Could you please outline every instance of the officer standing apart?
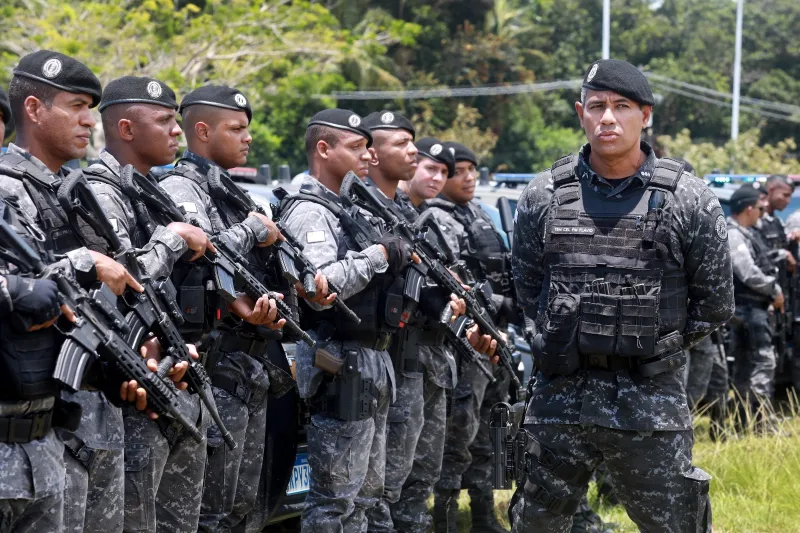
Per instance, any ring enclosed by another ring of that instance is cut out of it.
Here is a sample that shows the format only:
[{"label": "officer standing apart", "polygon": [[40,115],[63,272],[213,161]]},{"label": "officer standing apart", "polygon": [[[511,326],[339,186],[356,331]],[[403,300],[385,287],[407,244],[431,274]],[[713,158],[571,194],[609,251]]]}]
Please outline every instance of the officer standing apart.
[{"label": "officer standing apart", "polygon": [[[518,203],[513,259],[514,277],[521,307],[538,325],[533,347],[537,372],[532,379],[523,430],[527,438],[524,480],[519,480],[510,512],[514,531],[569,532],[575,509],[586,492],[591,474],[601,461],[605,461],[623,506],[640,529],[653,532],[710,531],[709,478],[705,472],[692,466],[692,425],[683,382],[684,352],[733,314],[733,286],[725,220],[712,192],[701,181],[682,173],[682,163],[667,159],[658,160],[649,145],[641,141],[641,132],[648,122],[654,101],[647,79],[631,64],[616,60],[600,60],[587,70],[576,112],[589,141],[576,156],[563,157],[529,184]],[[552,178],[554,192],[544,189]]]},{"label": "officer standing apart", "polygon": [[[362,179],[367,176],[372,138],[357,114],[341,109],[329,109],[316,114],[307,125],[306,142],[309,170],[298,196],[285,199],[281,207],[281,217],[286,229],[304,245],[304,254],[343,292],[337,295],[362,319],[358,326],[317,304],[305,312],[304,327],[334,357],[345,360],[339,378],[320,369],[319,354],[302,343],[298,345],[296,359],[299,394],[309,402],[312,417],[308,433],[309,463],[311,467],[310,489],[302,516],[303,532],[367,531],[367,513],[383,495],[386,442],[386,420],[394,389],[395,376],[387,349],[397,324],[388,324],[389,308],[382,301],[383,295],[409,262],[409,249],[397,238],[385,236],[381,243],[361,249],[343,228],[336,213],[340,209],[338,193],[345,175],[352,170]],[[353,387],[361,391],[356,402],[345,392]]]},{"label": "officer standing apart", "polygon": [[737,423],[740,428],[752,420],[756,422],[760,429],[764,429],[772,410],[776,361],[772,340],[773,330],[769,323],[769,306],[773,306],[776,312],[783,311],[784,295],[777,277],[777,269],[769,257],[763,241],[753,233],[753,228],[763,214],[763,208],[760,204],[760,191],[749,186],[742,186],[730,197],[731,215],[728,219],[728,229],[733,268],[736,310],[731,323],[731,348],[735,363],[733,382],[739,404]]},{"label": "officer standing apart", "polygon": [[[446,440],[440,478],[435,488],[434,527],[437,532],[456,531],[457,501],[462,488],[469,489],[473,532],[499,532],[508,531],[496,520],[491,475],[491,461],[492,451],[488,425],[489,411],[494,404],[508,400],[509,378],[504,368],[492,366],[496,380],[493,384],[472,365],[462,365],[454,393],[453,413]],[[509,252],[487,213],[474,200],[478,158],[468,147],[456,142],[430,146],[430,155],[436,158],[445,150],[454,155],[455,165],[438,197],[428,200],[425,205],[432,211],[437,221],[450,240],[449,244],[458,258],[464,261],[473,278],[478,281],[488,281],[493,291],[492,302],[498,312],[492,318],[501,331],[506,327],[515,307],[511,298]]]},{"label": "officer standing apart", "polygon": [[[261,471],[266,425],[267,393],[270,383],[262,360],[271,342],[271,349],[282,350],[275,339],[256,328],[280,329],[286,320],[276,320],[276,303],[264,296],[255,302],[243,295],[245,312],[252,308],[252,314],[237,312],[245,318],[244,323],[237,317],[224,317],[219,326],[219,340],[216,349],[205,353],[216,404],[222,420],[238,445],[233,451],[227,448],[217,427],[213,424],[208,431],[208,454],[199,523],[199,531],[225,531],[239,523],[254,505]],[[251,259],[250,268],[263,284],[267,258],[256,253],[254,248],[266,248],[281,237],[274,222],[261,213],[237,210],[229,201],[225,192],[238,188],[230,179],[227,169],[245,164],[252,138],[247,129],[252,116],[251,106],[243,94],[233,87],[208,85],[187,93],[180,106],[188,147],[174,168],[160,184],[185,212],[187,220],[193,220],[209,234],[218,234],[229,241],[234,249]]]}]

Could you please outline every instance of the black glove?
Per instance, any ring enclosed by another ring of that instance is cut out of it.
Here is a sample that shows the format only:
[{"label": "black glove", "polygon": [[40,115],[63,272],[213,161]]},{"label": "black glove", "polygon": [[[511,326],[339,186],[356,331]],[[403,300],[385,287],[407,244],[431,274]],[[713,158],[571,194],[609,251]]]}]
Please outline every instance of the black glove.
[{"label": "black glove", "polygon": [[13,303],[14,311],[27,315],[30,319],[32,325],[42,324],[60,315],[60,299],[57,284],[51,280],[27,278],[14,275],[5,275],[8,291]]},{"label": "black glove", "polygon": [[388,253],[388,258],[389,270],[394,275],[398,277],[408,263],[411,253],[411,246],[401,239],[392,235],[388,234],[382,237],[379,243],[385,247]]}]

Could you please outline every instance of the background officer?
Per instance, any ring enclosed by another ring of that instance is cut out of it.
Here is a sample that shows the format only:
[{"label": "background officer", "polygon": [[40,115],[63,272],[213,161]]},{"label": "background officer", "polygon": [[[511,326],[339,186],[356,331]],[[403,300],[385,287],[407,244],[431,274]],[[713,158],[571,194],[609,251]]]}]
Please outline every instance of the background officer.
[{"label": "background officer", "polygon": [[6,137],[10,136],[14,128],[14,124],[10,105],[8,97],[4,89],[0,87],[0,147],[3,141]]},{"label": "background officer", "polygon": [[760,192],[752,187],[742,186],[730,197],[731,215],[728,219],[728,229],[733,268],[736,309],[731,325],[731,349],[735,362],[733,381],[739,406],[737,422],[740,428],[752,421],[756,422],[758,429],[767,430],[772,410],[776,361],[772,340],[772,328],[769,323],[769,306],[772,305],[776,312],[782,312],[784,304],[784,295],[777,276],[777,268],[770,258],[763,241],[754,234],[753,228],[761,217],[764,209],[760,203]]},{"label": "background officer", "polygon": [[[692,426],[683,383],[684,352],[731,316],[733,303],[730,255],[724,218],[712,192],[699,180],[681,174],[682,163],[657,159],[650,146],[641,141],[641,132],[648,122],[654,102],[647,79],[632,65],[618,60],[601,60],[588,69],[576,111],[589,142],[577,156],[564,157],[529,183],[518,204],[513,255],[514,280],[522,308],[538,325],[533,347],[535,366],[523,429],[527,437],[525,482],[519,485],[510,510],[514,531],[569,532],[573,514],[588,487],[592,471],[605,459],[620,499],[632,520],[644,531],[706,531],[711,525],[707,497],[709,475],[691,466]],[[552,178],[553,192],[546,190]]]}]

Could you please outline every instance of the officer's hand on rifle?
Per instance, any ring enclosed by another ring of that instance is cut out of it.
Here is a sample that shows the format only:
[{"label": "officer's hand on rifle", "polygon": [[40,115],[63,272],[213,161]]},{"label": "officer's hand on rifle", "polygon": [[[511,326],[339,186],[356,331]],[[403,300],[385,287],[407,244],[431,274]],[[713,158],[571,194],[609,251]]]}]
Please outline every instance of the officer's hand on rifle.
[{"label": "officer's hand on rifle", "polygon": [[249,296],[242,295],[229,305],[230,310],[245,321],[253,325],[266,327],[274,330],[281,329],[286,323],[285,319],[276,320],[277,316],[277,307],[274,300],[265,295],[261,296],[255,303]]},{"label": "officer's hand on rifle", "polygon": [[250,212],[249,216],[256,216],[267,228],[269,233],[265,241],[260,242],[255,246],[262,247],[266,247],[270,246],[276,242],[276,240],[285,240],[277,226],[273,221],[263,214],[255,212]]},{"label": "officer's hand on rifle", "polygon": [[207,249],[215,253],[216,249],[202,228],[182,222],[172,222],[167,227],[181,237],[186,243],[189,249],[195,253],[188,261],[193,261],[204,255]]},{"label": "officer's hand on rifle", "polygon": [[783,312],[784,304],[784,297],[782,292],[778,294],[778,295],[773,301],[773,307],[777,310],[781,312]]},{"label": "officer's hand on rifle", "polygon": [[109,257],[94,251],[90,251],[95,264],[97,275],[97,280],[107,285],[114,294],[118,296],[122,294],[128,285],[137,292],[143,292],[144,288],[137,282],[125,268],[125,267],[113,259]]},{"label": "officer's hand on rifle", "polygon": [[399,275],[410,260],[417,264],[421,264],[421,260],[408,244],[402,239],[389,234],[382,237],[379,243],[389,265],[389,268],[394,275]]},{"label": "officer's hand on rifle", "polygon": [[466,307],[466,303],[463,299],[459,298],[454,294],[451,294],[450,297],[451,301],[449,304],[453,312],[453,316],[451,318],[451,322],[453,322],[460,316],[465,314],[467,309]]},{"label": "officer's hand on rifle", "polygon": [[307,300],[307,301],[325,306],[331,305],[335,300],[338,294],[334,293],[328,293],[329,289],[327,279],[322,273],[322,272],[318,270],[314,278],[316,290],[316,297],[309,299],[301,282],[296,283],[295,286],[299,296]]},{"label": "officer's hand on rifle", "polygon": [[796,259],[794,257],[791,253],[787,253],[786,258],[787,256],[787,272],[792,273],[794,273],[796,269],[797,263]]},{"label": "officer's hand on rifle", "polygon": [[499,357],[494,355],[497,348],[497,341],[493,339],[488,335],[482,335],[477,324],[475,324],[466,331],[466,337],[472,347],[477,351],[488,356],[493,364],[497,364],[499,361]]},{"label": "officer's hand on rifle", "polygon": [[120,396],[122,400],[134,404],[137,411],[145,411],[148,417],[152,420],[158,419],[158,414],[147,408],[147,394],[145,389],[139,387],[137,381],[133,380],[129,381],[123,382],[120,388]]},{"label": "officer's hand on rifle", "polygon": [[[147,367],[154,373],[158,371],[158,365],[161,360],[161,345],[157,337],[151,337],[144,342],[140,348],[140,353],[146,360]],[[184,390],[188,387],[188,383],[181,381],[189,367],[188,361],[180,361],[168,370],[167,376],[175,385],[177,389]],[[190,355],[193,359],[199,359],[199,354],[193,344],[186,344],[188,350]]]},{"label": "officer's hand on rifle", "polygon": [[47,279],[26,278],[14,275],[8,275],[4,277],[0,276],[0,283],[4,283],[11,299],[14,311],[25,315],[30,319],[24,322],[31,325],[27,327],[27,331],[32,332],[52,326],[62,314],[71,322],[75,322],[75,316],[71,309],[60,303],[58,287],[54,281]]}]

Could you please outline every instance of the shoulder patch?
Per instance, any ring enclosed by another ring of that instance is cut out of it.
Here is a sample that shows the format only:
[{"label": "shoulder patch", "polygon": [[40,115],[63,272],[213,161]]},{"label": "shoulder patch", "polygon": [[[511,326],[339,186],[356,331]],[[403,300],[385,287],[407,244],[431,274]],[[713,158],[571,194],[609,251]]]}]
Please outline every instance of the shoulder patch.
[{"label": "shoulder patch", "polygon": [[723,242],[727,241],[728,237],[727,225],[724,215],[719,215],[716,220],[715,225],[715,234],[718,239]]},{"label": "shoulder patch", "polygon": [[325,231],[321,230],[316,231],[306,232],[306,243],[316,243],[325,241]]},{"label": "shoulder patch", "polygon": [[704,208],[707,213],[712,214],[716,210],[721,210],[721,206],[719,200],[716,196],[713,196],[706,204]]},{"label": "shoulder patch", "polygon": [[184,203],[179,203],[178,205],[183,208],[186,213],[197,213],[198,211],[196,204],[193,202],[182,202]]}]

